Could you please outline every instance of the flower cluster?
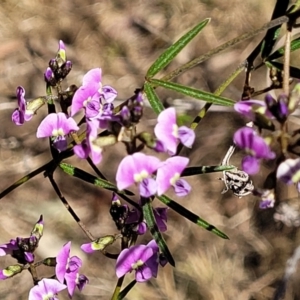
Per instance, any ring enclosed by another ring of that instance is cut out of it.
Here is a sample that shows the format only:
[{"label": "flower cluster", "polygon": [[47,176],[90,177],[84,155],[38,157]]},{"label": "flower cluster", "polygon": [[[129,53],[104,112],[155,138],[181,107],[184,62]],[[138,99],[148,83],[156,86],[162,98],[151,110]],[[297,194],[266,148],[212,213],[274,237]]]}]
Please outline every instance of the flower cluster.
[{"label": "flower cluster", "polygon": [[[299,184],[300,178],[299,172],[300,166],[300,158],[290,158],[289,150],[292,153],[296,151],[292,150],[299,144],[291,139],[296,136],[299,132],[288,133],[286,123],[290,114],[294,112],[299,102],[299,98],[300,84],[297,84],[289,96],[281,94],[276,101],[271,95],[267,94],[264,101],[256,100],[241,101],[233,105],[236,111],[250,119],[260,130],[264,129],[269,130],[269,134],[265,137],[261,136],[256,130],[248,126],[242,128],[236,131],[234,135],[234,141],[237,146],[245,151],[247,154],[242,161],[242,167],[244,171],[251,175],[259,173],[261,159],[272,160],[276,159],[276,154],[271,150],[270,146],[276,142],[280,142],[282,157],[286,157],[277,167],[275,174],[277,178],[287,184]],[[268,189],[254,189],[253,194],[261,198],[260,207],[263,209],[273,207],[275,202],[274,187],[276,186],[272,186]]]},{"label": "flower cluster", "polygon": [[[29,300],[52,299],[56,299],[56,294],[67,287],[70,298],[72,298],[76,285],[80,292],[88,281],[87,277],[85,275],[79,274],[79,268],[81,267],[82,263],[81,259],[76,256],[69,257],[71,242],[69,242],[63,246],[56,258],[47,258],[42,261],[44,265],[52,267],[55,266],[55,273],[57,280],[45,278],[38,281],[36,285],[30,290],[29,296]],[[6,268],[0,271],[0,280],[4,280],[20,273],[30,264],[31,268],[35,268],[42,263],[38,262],[35,262],[34,252],[37,248],[40,240],[43,234],[44,226],[44,222],[42,216],[41,216],[34,226],[29,237],[27,238],[22,238],[18,237],[5,244],[0,245],[0,256],[9,255],[16,259],[17,259],[18,264],[9,266]]]},{"label": "flower cluster", "polygon": [[[67,59],[65,45],[59,40],[59,48],[55,58],[51,59],[44,75],[47,96],[38,98],[28,102],[25,99],[25,88],[17,87],[18,108],[12,113],[12,121],[17,125],[22,125],[31,119],[45,103],[48,108],[48,115],[42,120],[37,129],[36,138],[49,138],[54,163],[59,162],[70,154],[86,160],[94,167],[101,162],[104,147],[120,142],[124,143],[128,155],[121,160],[116,173],[116,194],[113,195],[110,213],[120,234],[103,236],[81,246],[83,252],[90,253],[98,250],[103,251],[119,238],[126,238],[128,242],[124,243],[116,262],[116,274],[118,278],[133,271],[137,282],[143,282],[157,276],[159,263],[162,267],[169,261],[160,250],[155,240],[150,241],[147,245],[136,245],[137,237],[146,233],[150,222],[143,213],[144,202],[153,200],[155,196],[161,197],[171,186],[179,197],[187,195],[191,189],[190,185],[179,177],[190,161],[187,157],[175,156],[178,143],[191,148],[195,139],[194,131],[184,126],[177,126],[175,108],[164,109],[159,115],[153,134],[146,132],[137,132],[136,126],[143,115],[144,95],[143,90],[136,90],[135,95],[126,101],[121,108],[114,108],[114,101],[118,93],[113,87],[102,84],[102,69],[96,68],[88,71],[83,77],[81,86],[72,85],[64,90],[61,84],[72,69],[72,62]],[[46,299],[57,299],[57,294],[65,288],[68,292],[71,299],[76,287],[81,291],[88,281],[87,277],[78,272],[83,263],[79,257],[70,255],[71,242],[66,243],[55,258],[48,258],[36,264],[33,253],[42,235],[43,224],[42,217],[37,223],[29,238],[16,238],[0,247],[0,256],[9,254],[18,260],[19,265],[10,266],[0,272],[0,279],[5,279],[23,271],[28,264],[34,269],[41,264],[55,268],[55,275],[50,278],[34,278],[35,285],[29,293],[29,300]],[[160,233],[167,230],[167,207],[157,207],[152,209],[154,225]],[[138,184],[140,199],[139,203],[127,200],[133,207],[121,203],[117,195],[124,195],[132,184]],[[141,152],[145,147],[172,156],[164,160]],[[74,120],[80,111],[85,117],[78,123]],[[56,112],[57,106],[55,102],[59,102],[60,111]]]}]

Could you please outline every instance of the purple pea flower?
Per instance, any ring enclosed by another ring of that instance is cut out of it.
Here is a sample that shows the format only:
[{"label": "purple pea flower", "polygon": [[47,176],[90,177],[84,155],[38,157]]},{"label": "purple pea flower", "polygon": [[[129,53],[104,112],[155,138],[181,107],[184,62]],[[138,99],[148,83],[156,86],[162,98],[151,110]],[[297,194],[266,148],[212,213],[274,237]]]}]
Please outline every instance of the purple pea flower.
[{"label": "purple pea flower", "polygon": [[149,280],[156,271],[151,263],[149,267],[146,263],[149,259],[153,256],[154,252],[152,248],[145,245],[136,245],[129,248],[122,250],[118,257],[116,264],[116,274],[118,278],[119,278],[130,272],[135,271],[135,278],[137,282],[143,282]]},{"label": "purple pea flower", "polygon": [[71,116],[74,116],[80,109],[85,108],[85,113],[87,118],[91,118],[95,117],[99,114],[101,106],[100,98],[102,98],[109,103],[113,101],[117,95],[116,90],[109,86],[102,86],[102,71],[100,68],[96,68],[89,71],[84,75],[83,80],[83,84],[75,93],[73,97],[71,109]]},{"label": "purple pea flower", "polygon": [[257,189],[253,191],[253,195],[258,196],[262,199],[261,200],[259,204],[259,208],[262,209],[266,209],[274,207],[275,203],[275,197],[274,190],[262,189]]},{"label": "purple pea flower", "polygon": [[300,158],[295,158],[297,159],[287,159],[281,163],[278,167],[276,177],[281,180],[285,183],[287,184],[298,183],[300,180]]},{"label": "purple pea flower", "polygon": [[82,262],[80,258],[76,256],[68,257],[70,256],[70,252],[71,242],[67,242],[63,247],[58,254],[56,258],[56,262],[57,262],[55,269],[56,276],[59,282],[64,283],[64,279],[66,282],[67,286],[70,297],[74,294],[75,288],[77,284],[77,277],[79,272],[78,271],[81,266],[82,266]]},{"label": "purple pea flower", "polygon": [[270,118],[274,117],[273,116],[272,114],[267,108],[266,102],[262,100],[254,100],[250,100],[240,101],[234,104],[234,109],[239,113],[247,117],[251,120],[254,121],[256,118],[256,114],[265,115]]},{"label": "purple pea flower", "polygon": [[245,172],[249,174],[256,174],[259,170],[259,165],[260,159],[274,159],[276,155],[270,150],[269,146],[265,140],[256,133],[254,129],[247,127],[243,127],[235,132],[234,137],[234,141],[236,145],[240,148],[245,150],[248,155],[242,160],[242,167]]},{"label": "purple pea flower", "polygon": [[58,300],[57,295],[57,293],[65,289],[66,287],[67,286],[54,279],[47,279],[45,278],[38,282],[38,285],[34,286],[30,291],[28,300],[38,300],[45,299]]},{"label": "purple pea flower", "polygon": [[24,95],[25,97],[25,90],[22,86],[18,86],[16,91],[16,95],[18,100],[18,108],[13,112],[12,117],[12,121],[17,125],[23,125],[25,121],[29,121],[32,117],[34,113],[31,111],[26,110],[26,101]]},{"label": "purple pea flower", "polygon": [[135,183],[139,183],[140,195],[144,197],[149,197],[156,193],[157,187],[156,181],[152,178],[150,178],[153,172],[155,172],[159,166],[160,160],[153,156],[149,156],[142,153],[135,153],[132,155],[126,156],[121,162],[118,168],[116,176],[117,186],[120,191],[130,186]]},{"label": "purple pea flower", "polygon": [[14,250],[18,250],[19,248],[17,244],[17,241],[15,239],[11,239],[9,243],[4,244],[0,245],[0,256],[11,255],[12,255],[12,254]]},{"label": "purple pea flower", "polygon": [[154,130],[156,137],[163,143],[166,150],[172,155],[176,153],[176,151],[178,140],[185,146],[190,148],[194,142],[195,138],[195,134],[193,130],[185,126],[178,127],[176,120],[176,112],[174,106],[166,109],[160,113],[157,120],[158,122]]},{"label": "purple pea flower", "polygon": [[73,118],[68,118],[64,113],[61,112],[57,113],[52,113],[46,116],[39,126],[37,130],[37,138],[52,137],[54,147],[59,151],[63,151],[67,149],[67,141],[65,137],[68,134],[72,131],[78,131],[79,128]]},{"label": "purple pea flower", "polygon": [[97,145],[93,142],[97,139],[97,135],[98,121],[94,119],[95,120],[87,120],[87,126],[86,139],[79,145],[74,146],[73,150],[76,155],[80,158],[85,159],[90,155],[92,160],[94,164],[98,164],[101,162],[102,158],[102,148]]},{"label": "purple pea flower", "polygon": [[191,188],[188,183],[184,179],[180,179],[180,175],[189,163],[189,159],[181,156],[175,156],[177,157],[172,157],[161,163],[157,170],[156,183],[157,181],[157,193],[159,196],[166,192],[169,188],[169,187],[173,186],[175,190],[176,196],[185,196],[190,192]]}]

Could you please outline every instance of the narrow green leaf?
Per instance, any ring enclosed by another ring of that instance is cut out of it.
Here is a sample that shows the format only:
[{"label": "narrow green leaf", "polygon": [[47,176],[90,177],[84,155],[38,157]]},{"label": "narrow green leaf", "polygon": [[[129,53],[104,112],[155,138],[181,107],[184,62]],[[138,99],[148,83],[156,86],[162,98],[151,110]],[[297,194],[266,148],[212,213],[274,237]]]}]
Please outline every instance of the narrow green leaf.
[{"label": "narrow green leaf", "polygon": [[181,174],[181,177],[191,176],[196,175],[205,174],[209,173],[218,172],[228,171],[237,168],[234,166],[230,166],[232,165],[224,166],[218,165],[216,166],[201,166],[189,167],[184,170]]},{"label": "narrow green leaf", "polygon": [[[69,164],[65,163],[60,163],[59,166],[64,172],[70,175],[78,178],[84,181],[92,184],[96,186],[101,187],[105,189],[120,193],[117,188],[115,185],[106,180],[96,177],[91,174],[84,171]],[[127,190],[125,190],[121,192],[121,193],[124,192],[124,194],[129,195],[133,195],[133,193]]]},{"label": "narrow green leaf", "polygon": [[[285,46],[284,46],[280,48],[273,53],[265,60],[270,61],[280,58],[284,55],[284,50]],[[297,38],[291,42],[290,49],[291,49],[290,51],[292,52],[299,49],[300,47],[300,38]]]},{"label": "narrow green leaf", "polygon": [[144,87],[144,92],[153,110],[157,115],[162,111],[164,110],[164,107],[154,89],[148,82],[145,82]]},{"label": "narrow green leaf", "polygon": [[120,293],[117,298],[117,300],[121,300],[125,298],[125,297],[131,289],[135,286],[136,282],[136,280],[134,280],[130,282]]},{"label": "narrow green leaf", "polygon": [[169,64],[174,58],[192,39],[210,22],[210,18],[207,18],[193,28],[183,36],[171,46],[162,53],[158,58],[150,67],[147,72],[146,77],[146,78],[150,78],[157,74],[157,73]]},{"label": "narrow green leaf", "polygon": [[166,258],[170,264],[174,267],[175,267],[175,262],[162,235],[159,230],[155,220],[152,207],[149,198],[142,198],[144,201],[143,205],[142,205],[144,217],[146,221],[148,228],[154,239],[159,247],[159,248]]},{"label": "narrow green leaf", "polygon": [[152,79],[148,81],[153,85],[155,85],[163,87],[180,93],[191,97],[197,99],[205,101],[211,103],[219,105],[228,106],[233,106],[235,102],[233,100],[215,95],[215,94],[196,89],[179,84],[171,82],[168,82],[156,79]]},{"label": "narrow green leaf", "polygon": [[156,196],[160,201],[178,213],[192,222],[205,229],[211,232],[224,239],[229,239],[227,235],[222,232],[214,226],[210,224],[198,216],[188,210],[176,202],[172,200],[168,197],[164,195],[160,196]]},{"label": "narrow green leaf", "polygon": [[[279,25],[269,29],[268,30],[262,42],[261,56],[263,60],[264,59],[271,53],[274,46],[278,38],[280,31],[281,25]],[[276,0],[276,4],[275,4],[271,19],[272,20],[273,20],[280,17],[285,15],[287,9],[289,4],[289,1],[283,0]]]}]

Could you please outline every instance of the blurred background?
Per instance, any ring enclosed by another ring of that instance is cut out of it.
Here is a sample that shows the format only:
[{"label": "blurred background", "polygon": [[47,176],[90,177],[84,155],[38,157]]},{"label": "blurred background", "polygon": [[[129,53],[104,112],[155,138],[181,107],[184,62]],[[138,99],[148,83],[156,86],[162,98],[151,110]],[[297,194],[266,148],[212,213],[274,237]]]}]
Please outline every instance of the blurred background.
[{"label": "blurred background", "polygon": [[[210,24],[179,54],[168,68],[158,78],[167,72],[219,45],[246,32],[259,27],[270,20],[275,0],[227,0],[183,0],[85,1],[73,0],[57,1],[11,0],[1,2],[0,13],[0,187],[0,192],[23,176],[51,160],[47,139],[37,141],[35,134],[38,124],[46,115],[46,108],[41,109],[31,121],[20,127],[14,125],[11,121],[11,113],[17,106],[15,91],[18,85],[24,86],[27,100],[46,94],[43,74],[50,59],[55,57],[59,39],[63,40],[66,46],[68,59],[73,62],[73,69],[64,84],[66,89],[70,84],[80,85],[84,74],[92,68],[101,67],[103,84],[111,85],[118,91],[117,104],[133,95],[134,90],[142,86],[147,69],[160,53],[192,27],[207,17],[212,17]],[[169,266],[159,270],[158,278],[143,284],[137,284],[125,299],[173,299],[209,300],[246,299],[256,300],[271,299],[285,272],[286,263],[299,243],[299,233],[296,227],[290,227],[274,221],[274,209],[260,212],[256,199],[251,196],[239,199],[229,192],[222,195],[223,184],[219,179],[223,174],[195,176],[188,179],[193,188],[189,197],[180,200],[170,192],[171,197],[226,233],[231,239],[225,241],[183,219],[173,211],[169,211],[168,230],[164,235],[176,261],[176,269]],[[89,277],[90,283],[81,293],[77,292],[72,299],[110,299],[116,283],[114,266],[115,262],[106,258],[100,252],[88,256],[80,250],[80,245],[89,241],[52,190],[49,181],[41,174],[0,200],[0,245],[17,236],[26,237],[42,213],[45,221],[45,231],[36,254],[39,258],[55,256],[65,242],[72,240],[71,254],[80,256],[84,262],[82,272]],[[232,136],[236,129],[244,125],[245,121],[230,108],[212,107],[196,132],[197,140],[192,150],[184,150],[182,154],[190,157],[190,165],[215,165],[221,162],[232,140]],[[118,233],[109,214],[111,194],[73,178],[57,170],[55,178],[64,195],[83,222],[95,237]],[[174,80],[212,93],[249,54],[263,37],[263,33],[219,54]],[[0,298],[8,300],[27,299],[32,283],[30,273],[24,272],[13,278],[0,283]],[[205,103],[158,89],[158,94],[166,105],[175,105],[178,112],[188,114],[193,118]],[[125,148],[120,144],[116,149],[106,149],[99,169],[112,181],[118,164],[125,154]],[[238,101],[242,93],[244,77],[243,72],[222,95]],[[295,272],[288,284],[285,299],[300,299],[298,272]],[[262,68],[253,74],[251,84],[258,90],[266,87],[268,78],[266,70]],[[146,106],[144,119],[137,129],[152,131],[155,124],[155,115]],[[254,178],[255,185],[262,187],[264,178],[272,169],[272,163],[264,163],[261,173]],[[85,163],[74,157],[66,161],[88,171],[93,172]],[[294,207],[298,218],[298,195],[288,194],[288,199]],[[14,260],[9,257],[0,257],[0,269],[12,264]],[[231,162],[239,166],[242,155],[238,150]],[[45,268],[40,271],[40,276],[51,276],[53,270]],[[147,243],[152,237],[148,235],[141,238],[141,242]],[[125,284],[134,279],[132,274],[125,279]],[[111,247],[111,252],[117,253],[118,249],[117,245]],[[67,293],[62,293],[59,299],[68,299]]]}]

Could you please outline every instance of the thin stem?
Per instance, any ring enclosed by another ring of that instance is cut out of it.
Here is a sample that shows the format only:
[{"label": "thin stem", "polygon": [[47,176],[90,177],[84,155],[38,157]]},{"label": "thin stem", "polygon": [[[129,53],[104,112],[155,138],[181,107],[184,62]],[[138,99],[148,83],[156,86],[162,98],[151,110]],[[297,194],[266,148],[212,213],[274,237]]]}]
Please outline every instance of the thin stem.
[{"label": "thin stem", "polygon": [[118,300],[119,292],[120,294],[121,287],[123,283],[125,276],[123,276],[118,279],[118,280],[113,294],[111,300]]},{"label": "thin stem", "polygon": [[289,93],[289,76],[290,60],[290,56],[291,32],[291,28],[288,23],[287,26],[287,28],[285,44],[284,57],[284,63],[283,82],[283,91],[287,96]]},{"label": "thin stem", "polygon": [[[239,65],[223,83],[218,87],[214,93],[214,94],[218,96],[222,94],[224,91],[229,85],[240,73],[245,67],[247,64],[246,60]],[[205,116],[207,112],[212,105],[212,103],[206,103],[202,109],[200,110],[198,114],[193,121],[190,126],[191,129],[194,130],[196,129],[200,122]],[[183,147],[183,143],[180,143],[177,148],[176,156],[177,154],[178,156]]]},{"label": "thin stem", "polygon": [[1,199],[18,187],[23,184],[30,180],[32,178],[46,170],[47,168],[53,164],[53,160],[51,160],[51,161],[44,165],[40,167],[28,174],[23,177],[14,183],[2,192],[0,194],[0,199]]},{"label": "thin stem", "polygon": [[54,179],[52,174],[47,174],[47,176],[53,188],[63,204],[71,215],[72,215],[73,219],[76,221],[79,226],[88,237],[91,241],[96,240],[88,230],[84,224],[82,223],[80,219],[72,208],[69,204],[68,202],[62,194],[59,188]]},{"label": "thin stem", "polygon": [[265,24],[260,28],[244,34],[227,42],[223,44],[218,47],[211,50],[205,54],[198,57],[178,68],[173,71],[169,74],[160,79],[167,81],[168,81],[176,77],[182,73],[192,68],[216,54],[243,41],[252,37],[267,29],[269,29],[289,21],[289,19],[286,15],[281,17],[273,20]]}]

